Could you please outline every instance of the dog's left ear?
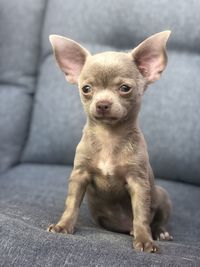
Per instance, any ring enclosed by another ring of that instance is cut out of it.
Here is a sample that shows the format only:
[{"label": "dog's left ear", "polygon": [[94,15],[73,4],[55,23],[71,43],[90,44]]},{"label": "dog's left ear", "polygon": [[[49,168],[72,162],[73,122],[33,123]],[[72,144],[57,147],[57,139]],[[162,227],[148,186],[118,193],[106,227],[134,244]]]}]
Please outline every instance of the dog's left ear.
[{"label": "dog's left ear", "polygon": [[159,79],[161,74],[165,68],[167,64],[166,44],[171,32],[172,31],[165,31],[158,33],[148,38],[136,47],[131,53],[136,64],[139,70],[147,82],[147,84],[153,83],[155,81]]}]

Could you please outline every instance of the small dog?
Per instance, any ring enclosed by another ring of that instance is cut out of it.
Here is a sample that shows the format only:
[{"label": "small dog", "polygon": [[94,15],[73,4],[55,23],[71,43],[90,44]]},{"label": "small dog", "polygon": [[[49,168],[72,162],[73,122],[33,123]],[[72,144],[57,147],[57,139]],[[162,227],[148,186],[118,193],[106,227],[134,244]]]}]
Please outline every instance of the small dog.
[{"label": "small dog", "polygon": [[77,147],[73,168],[68,185],[68,193],[64,212],[58,223],[49,226],[48,231],[55,233],[67,233],[72,234],[78,217],[80,206],[86,191],[90,210],[93,218],[99,225],[109,230],[124,233],[128,233],[133,236],[133,245],[136,250],[151,252],[156,252],[159,248],[153,240],[172,240],[172,236],[167,232],[165,226],[169,218],[171,209],[171,202],[167,193],[164,189],[154,184],[154,176],[149,161],[146,144],[138,123],[138,114],[140,109],[142,96],[148,85],[158,80],[167,63],[167,57],[165,47],[171,31],[164,31],[149,37],[129,53],[117,52],[105,52],[93,55],[75,41],[56,35],[50,35],[50,39],[58,65],[64,73],[68,82],[78,84],[81,100],[87,116],[87,122],[84,128],[82,138]]}]

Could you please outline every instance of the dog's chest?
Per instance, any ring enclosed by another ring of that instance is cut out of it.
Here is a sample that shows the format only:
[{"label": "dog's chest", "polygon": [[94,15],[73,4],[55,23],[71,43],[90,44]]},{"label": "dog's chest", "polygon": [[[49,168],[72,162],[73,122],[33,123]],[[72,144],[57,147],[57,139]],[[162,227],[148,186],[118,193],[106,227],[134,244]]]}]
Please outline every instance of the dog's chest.
[{"label": "dog's chest", "polygon": [[132,158],[132,152],[128,148],[126,144],[122,145],[121,141],[114,136],[106,136],[103,132],[98,139],[99,140],[95,140],[95,145],[94,149],[91,145],[91,151],[93,150],[93,154],[90,161],[91,165],[91,173],[93,173],[93,185],[95,190],[101,192],[105,192],[109,193],[113,192],[120,193],[123,189],[126,182],[126,175],[128,171],[130,163],[130,158]]},{"label": "dog's chest", "polygon": [[123,190],[123,186],[125,182],[125,177],[126,173],[124,172],[119,171],[122,167],[120,157],[120,153],[114,153],[113,147],[108,145],[109,146],[105,147],[94,156],[94,175],[93,180],[96,190],[100,192],[105,192],[109,193],[113,192],[118,193],[122,191]]},{"label": "dog's chest", "polygon": [[97,167],[104,176],[113,176],[115,173],[115,164],[114,166],[113,161],[111,158],[107,158],[105,159],[100,159],[98,162]]},{"label": "dog's chest", "polygon": [[105,143],[101,145],[101,149],[97,152],[96,157],[96,167],[101,174],[106,177],[116,175],[115,171],[118,164],[118,154],[114,153],[115,149],[115,143],[111,141],[110,142],[106,142],[105,140]]},{"label": "dog's chest", "polygon": [[103,159],[100,159],[98,163],[94,173],[92,185],[93,185],[93,190],[95,190],[96,194],[100,194],[102,196],[110,198],[110,197],[119,196],[123,194],[124,194],[125,188],[124,186],[125,182],[125,175],[127,174],[117,171],[121,168],[115,163],[114,163],[112,158],[107,158]]}]

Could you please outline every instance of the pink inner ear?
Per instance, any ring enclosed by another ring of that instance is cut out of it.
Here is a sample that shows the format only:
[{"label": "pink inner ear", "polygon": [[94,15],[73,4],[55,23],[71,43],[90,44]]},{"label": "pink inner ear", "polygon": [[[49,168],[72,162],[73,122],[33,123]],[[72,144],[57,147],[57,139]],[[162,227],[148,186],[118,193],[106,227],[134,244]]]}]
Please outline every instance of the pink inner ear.
[{"label": "pink inner ear", "polygon": [[78,75],[79,76],[86,59],[86,53],[79,47],[78,47],[72,43],[73,44],[65,44],[65,47],[59,50],[55,51],[56,57],[60,67],[66,75],[67,80],[72,83],[77,83],[78,79]]},{"label": "pink inner ear", "polygon": [[167,63],[167,57],[165,47],[170,34],[170,31],[165,31],[161,32],[151,36],[145,40],[140,44],[132,51],[132,55],[138,68],[143,76],[146,78],[147,84],[155,81],[159,79],[160,75],[165,68]]},{"label": "pink inner ear", "polygon": [[62,69],[66,75],[67,78],[69,82],[73,83],[77,83],[77,81],[81,71],[86,59],[85,55],[78,53],[74,52],[76,51],[70,51],[69,49],[69,52],[65,52],[65,53],[60,60],[60,64]]},{"label": "pink inner ear", "polygon": [[89,52],[79,44],[72,40],[61,36],[51,35],[50,37],[50,41],[53,47],[56,59],[61,69],[66,75],[67,80],[72,83],[76,83],[78,82],[78,78],[80,74],[87,57],[89,54]]},{"label": "pink inner ear", "polygon": [[149,82],[153,82],[159,79],[160,75],[164,69],[165,68],[165,64],[164,60],[163,53],[151,52],[150,50],[149,52],[145,51],[147,52],[142,54],[144,55],[138,55],[138,60],[136,57],[136,63],[138,67],[138,68],[142,74]]},{"label": "pink inner ear", "polygon": [[138,68],[144,77],[145,77],[151,82],[153,82],[158,79],[163,70],[164,70],[165,66],[162,54],[161,55],[157,53],[154,53],[145,55],[142,56],[141,54],[139,60],[136,61]]}]

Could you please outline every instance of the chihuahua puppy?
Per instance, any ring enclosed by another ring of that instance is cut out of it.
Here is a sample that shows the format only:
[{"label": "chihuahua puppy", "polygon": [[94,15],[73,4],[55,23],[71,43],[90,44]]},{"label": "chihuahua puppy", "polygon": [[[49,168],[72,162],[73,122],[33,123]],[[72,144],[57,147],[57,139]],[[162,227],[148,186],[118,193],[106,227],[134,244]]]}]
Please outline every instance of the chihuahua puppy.
[{"label": "chihuahua puppy", "polygon": [[128,233],[133,236],[133,245],[136,250],[151,252],[155,252],[159,249],[154,240],[172,240],[172,236],[167,231],[165,227],[170,215],[171,207],[171,202],[167,193],[163,188],[154,184],[154,176],[149,161],[146,144],[138,123],[138,113],[140,109],[142,96],[148,85],[159,79],[167,63],[166,44],[171,31],[165,31],[156,34],[145,40],[129,53],[117,52],[105,52],[93,55],[75,41],[61,36],[51,35],[50,39],[58,65],[64,73],[68,82],[78,84],[81,100],[87,116],[87,122],[84,128],[82,138],[77,147],[73,168],[68,185],[68,191],[65,210],[57,224],[53,224],[48,227],[48,231],[55,233],[62,233],[73,234],[80,206],[86,191],[91,215],[99,225],[109,230],[124,233]]}]

